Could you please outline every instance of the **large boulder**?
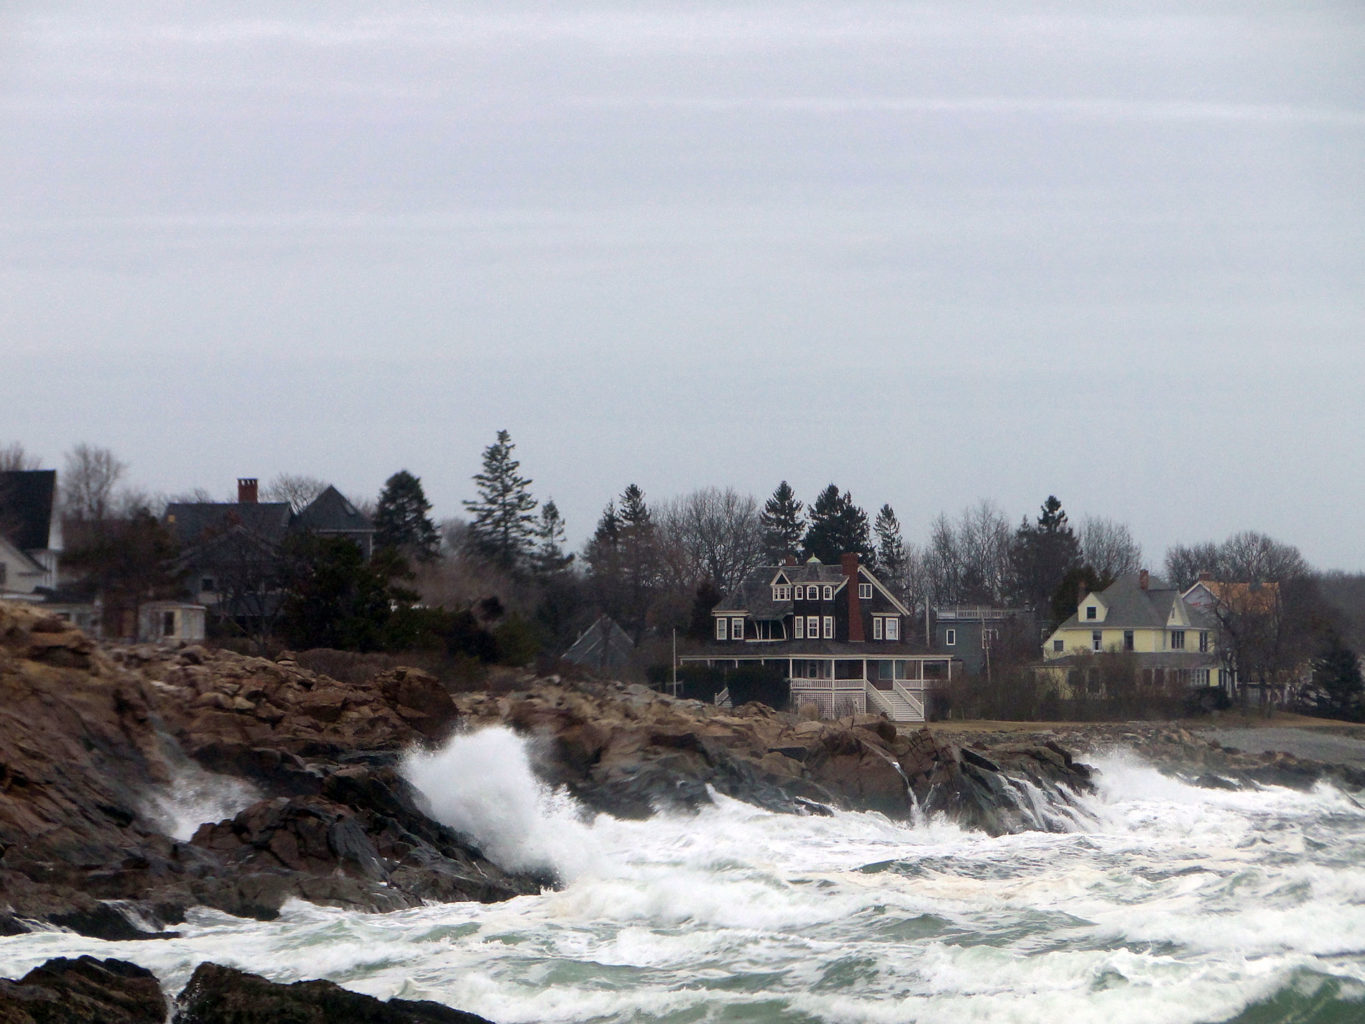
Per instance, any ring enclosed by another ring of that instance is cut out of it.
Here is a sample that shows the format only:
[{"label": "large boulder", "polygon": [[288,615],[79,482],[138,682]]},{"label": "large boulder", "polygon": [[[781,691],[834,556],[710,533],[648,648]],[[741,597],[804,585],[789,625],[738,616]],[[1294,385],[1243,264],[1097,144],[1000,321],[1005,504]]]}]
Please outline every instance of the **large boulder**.
[{"label": "large boulder", "polygon": [[167,1015],[167,1004],[155,976],[140,966],[117,959],[98,960],[88,955],[77,959],[57,958],[35,968],[18,981],[0,980],[0,1024],[163,1024]]},{"label": "large boulder", "polygon": [[305,981],[288,984],[273,983],[260,976],[206,962],[198,967],[178,998],[172,1024],[329,1024],[343,1021],[358,1024],[490,1024],[485,1018],[428,1001],[394,999],[383,1001],[344,989],[328,981]]}]

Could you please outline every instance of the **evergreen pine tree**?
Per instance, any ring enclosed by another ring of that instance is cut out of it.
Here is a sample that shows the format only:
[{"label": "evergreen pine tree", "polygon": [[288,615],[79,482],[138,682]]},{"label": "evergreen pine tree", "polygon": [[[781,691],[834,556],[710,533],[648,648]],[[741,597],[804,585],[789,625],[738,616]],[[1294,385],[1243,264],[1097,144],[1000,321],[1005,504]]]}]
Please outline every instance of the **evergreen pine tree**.
[{"label": "evergreen pine tree", "polygon": [[766,503],[759,518],[765,557],[770,564],[780,564],[790,557],[796,557],[801,549],[801,544],[806,528],[803,504],[797,500],[787,481],[783,480]]},{"label": "evergreen pine tree", "polygon": [[471,541],[477,550],[505,568],[514,570],[523,567],[530,553],[535,524],[536,501],[529,492],[530,480],[519,475],[519,463],[512,455],[514,446],[507,430],[499,430],[494,443],[484,451],[482,471],[473,477],[478,489],[479,498],[462,502],[472,517],[469,527]]},{"label": "evergreen pine tree", "polygon": [[874,524],[876,538],[877,572],[890,587],[904,600],[905,594],[905,580],[908,558],[898,519],[890,504],[884,504],[879,511]]},{"label": "evergreen pine tree", "polygon": [[838,564],[843,553],[856,553],[862,562],[872,565],[875,561],[875,553],[871,545],[866,513],[854,503],[849,492],[841,493],[832,482],[818,497],[810,510],[810,524],[803,542],[804,553],[807,558],[814,557],[827,564]]},{"label": "evergreen pine tree", "polygon": [[1014,576],[1015,597],[1017,601],[1041,614],[1051,614],[1055,626],[1060,620],[1052,606],[1053,597],[1071,572],[1081,567],[1080,545],[1059,500],[1050,494],[1041,508],[1035,525],[1025,519],[1017,531],[1011,549],[1011,565]]},{"label": "evergreen pine tree", "polygon": [[378,500],[374,523],[376,544],[381,547],[389,547],[406,551],[423,562],[436,558],[439,546],[439,535],[428,514],[432,506],[426,499],[419,479],[405,469],[393,475],[387,480]]},{"label": "evergreen pine tree", "polygon": [[553,577],[566,569],[574,561],[574,554],[564,552],[565,524],[553,499],[545,501],[533,533],[534,545],[530,558],[530,563],[532,574],[542,579]]}]

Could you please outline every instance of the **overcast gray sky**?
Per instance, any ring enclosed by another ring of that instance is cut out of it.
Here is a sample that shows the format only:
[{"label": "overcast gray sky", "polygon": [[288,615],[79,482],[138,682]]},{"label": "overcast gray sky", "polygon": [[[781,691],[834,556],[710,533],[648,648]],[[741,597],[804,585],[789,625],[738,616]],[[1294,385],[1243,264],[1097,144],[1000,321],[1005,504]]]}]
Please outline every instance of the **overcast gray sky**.
[{"label": "overcast gray sky", "polygon": [[0,331],[5,353],[0,442],[16,439],[54,465],[81,440],[111,447],[149,489],[231,493],[237,475],[311,474],[368,498],[400,467],[420,475],[438,518],[459,515],[484,448],[506,427],[538,498],[555,498],[579,543],[608,499],[635,481],[656,501],[711,484],[767,496],[784,477],[807,502],[832,480],[870,511],[889,501],[916,543],[934,516],[991,497],[1016,521],[1055,492],[1069,511],[1127,521],[1155,566],[1168,546],[1256,528],[1295,544],[1319,567],[1365,570],[1362,382],[1365,364],[1365,5],[1307,0],[730,4],[699,2],[348,4],[18,3],[0,11]]}]

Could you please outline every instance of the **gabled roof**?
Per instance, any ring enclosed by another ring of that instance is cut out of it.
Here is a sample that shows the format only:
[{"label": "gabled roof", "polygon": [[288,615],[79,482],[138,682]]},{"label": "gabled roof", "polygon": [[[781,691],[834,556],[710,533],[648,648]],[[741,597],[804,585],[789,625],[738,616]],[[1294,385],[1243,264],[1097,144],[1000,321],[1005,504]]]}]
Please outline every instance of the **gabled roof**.
[{"label": "gabled roof", "polygon": [[[1212,604],[1240,613],[1267,613],[1273,611],[1278,601],[1279,585],[1274,582],[1231,582],[1199,580],[1181,595],[1188,603],[1200,607]],[[1200,590],[1206,591],[1207,595],[1199,594]]]},{"label": "gabled roof", "polygon": [[776,619],[793,610],[793,600],[775,601],[772,596],[773,583],[781,573],[792,585],[807,585],[812,583],[834,586],[836,593],[847,582],[840,566],[811,561],[800,565],[760,566],[754,569],[736,585],[714,609],[718,611],[745,611],[757,619]]},{"label": "gabled roof", "polygon": [[373,532],[374,528],[370,519],[353,506],[334,486],[330,485],[298,515],[293,525],[300,529],[324,533],[344,532],[348,533]]},{"label": "gabled roof", "polygon": [[256,537],[274,544],[283,542],[289,526],[291,513],[288,503],[280,502],[258,503],[231,503],[172,503],[166,508],[165,521],[182,547],[195,546],[235,528],[240,528]]},{"label": "gabled roof", "polygon": [[0,529],[15,547],[23,551],[45,550],[49,549],[56,494],[56,470],[12,470],[0,472]]},{"label": "gabled roof", "polygon": [[1106,608],[1106,617],[1102,623],[1091,620],[1081,620],[1077,611],[1057,628],[1144,628],[1165,629],[1170,621],[1173,607],[1180,602],[1195,628],[1213,628],[1214,624],[1205,613],[1195,607],[1185,605],[1179,592],[1157,577],[1149,577],[1147,588],[1141,587],[1141,574],[1129,574],[1119,578],[1108,588],[1093,596]]},{"label": "gabled roof", "polygon": [[635,649],[630,637],[610,616],[602,615],[589,626],[563,655],[563,659],[590,669],[620,668],[628,663]]}]

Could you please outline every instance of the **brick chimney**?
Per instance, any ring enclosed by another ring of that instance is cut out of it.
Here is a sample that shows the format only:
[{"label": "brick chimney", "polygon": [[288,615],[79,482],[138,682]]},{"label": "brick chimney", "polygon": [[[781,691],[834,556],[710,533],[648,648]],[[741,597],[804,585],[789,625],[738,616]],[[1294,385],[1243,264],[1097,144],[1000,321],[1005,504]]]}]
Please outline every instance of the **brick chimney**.
[{"label": "brick chimney", "polygon": [[859,575],[858,577],[859,561],[857,552],[841,554],[841,570],[846,579],[845,587],[848,597],[848,642],[865,642],[865,634],[858,591]]},{"label": "brick chimney", "polygon": [[254,504],[258,502],[258,478],[238,478],[238,504]]},{"label": "brick chimney", "polygon": [[1077,600],[1078,606],[1083,603],[1088,595],[1088,587],[1084,581],[1078,581],[1077,590]]},{"label": "brick chimney", "polygon": [[1141,590],[1145,591],[1149,589],[1150,578],[1148,569],[1142,569],[1139,574],[1139,586]]}]

